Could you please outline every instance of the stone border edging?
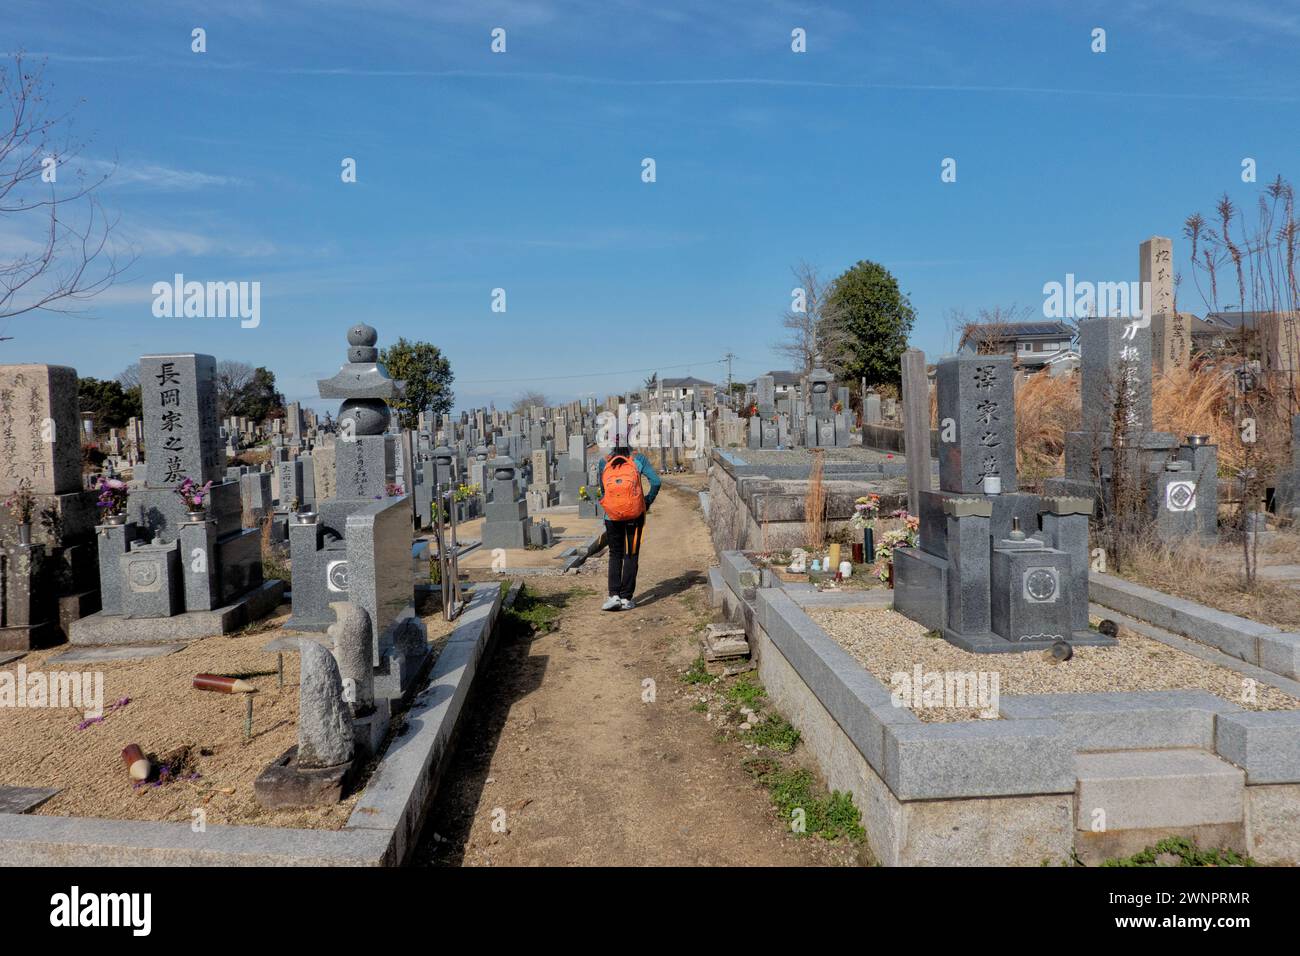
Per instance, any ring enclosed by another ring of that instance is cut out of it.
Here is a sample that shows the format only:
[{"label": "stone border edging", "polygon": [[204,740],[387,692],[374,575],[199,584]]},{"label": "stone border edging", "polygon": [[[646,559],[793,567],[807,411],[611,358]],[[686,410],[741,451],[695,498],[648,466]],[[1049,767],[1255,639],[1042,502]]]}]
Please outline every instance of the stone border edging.
[{"label": "stone border edging", "polygon": [[1215,648],[1226,654],[1292,679],[1300,679],[1300,634],[1291,633],[1142,586],[1110,574],[1089,573],[1089,595],[1091,601],[1132,617]]},{"label": "stone border edging", "polygon": [[343,830],[312,830],[272,827],[214,825],[197,834],[185,823],[0,813],[0,866],[398,866],[410,852],[449,752],[449,744],[479,664],[493,634],[500,609],[516,597],[521,583],[515,581],[503,601],[499,581],[476,585],[475,593],[434,665],[427,684],[405,715],[408,731],[391,742]]},{"label": "stone border edging", "polygon": [[1261,719],[1202,691],[1021,695],[1002,698],[1001,720],[924,723],[909,709],[893,707],[890,690],[803,612],[793,595],[765,576],[740,552],[723,552],[710,578],[715,587],[731,590],[734,603],[750,610],[741,616],[760,628],[899,801],[1067,793],[1073,792],[1076,781],[1075,754],[1158,748],[1194,748],[1216,753],[1245,770],[1250,783],[1300,783],[1300,711],[1282,711]]}]

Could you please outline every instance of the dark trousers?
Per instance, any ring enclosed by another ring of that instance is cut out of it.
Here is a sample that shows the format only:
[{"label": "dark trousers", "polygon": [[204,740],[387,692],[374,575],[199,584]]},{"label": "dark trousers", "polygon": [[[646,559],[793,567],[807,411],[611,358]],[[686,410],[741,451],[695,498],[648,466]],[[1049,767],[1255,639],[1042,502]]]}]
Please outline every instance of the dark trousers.
[{"label": "dark trousers", "polygon": [[645,518],[644,514],[633,520],[621,521],[605,520],[609,553],[608,574],[608,594],[629,600],[633,599],[636,583],[640,547]]}]

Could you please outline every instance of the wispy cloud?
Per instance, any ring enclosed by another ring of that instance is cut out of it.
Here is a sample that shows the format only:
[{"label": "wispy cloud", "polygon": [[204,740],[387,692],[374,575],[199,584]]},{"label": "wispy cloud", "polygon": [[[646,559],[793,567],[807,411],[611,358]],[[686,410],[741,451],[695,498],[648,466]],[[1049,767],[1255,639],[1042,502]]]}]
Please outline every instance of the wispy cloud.
[{"label": "wispy cloud", "polygon": [[29,61],[49,60],[50,62],[77,63],[120,63],[141,61],[145,59],[142,54],[116,55],[86,54],[77,54],[53,51],[23,51],[24,58]]},{"label": "wispy cloud", "polygon": [[185,191],[213,187],[223,187],[239,185],[244,181],[236,177],[205,173],[200,171],[179,169],[155,163],[128,160],[113,162],[102,160],[88,160],[83,164],[97,176],[108,176],[106,187],[137,187],[162,191]]},{"label": "wispy cloud", "polygon": [[209,234],[149,225],[122,225],[117,238],[125,243],[134,251],[143,256],[224,256],[238,258],[263,258],[277,255],[280,251],[274,242],[262,239]]},{"label": "wispy cloud", "polygon": [[758,87],[1005,95],[1031,95],[1128,99],[1287,103],[1300,102],[1300,97],[1263,94],[1236,94],[1147,89],[1142,90],[1069,87],[960,84],[881,83],[846,80],[816,80],[770,77],[686,77],[634,78],[551,72],[405,69],[350,67],[260,67],[256,63],[221,63],[221,68],[278,75],[493,80],[511,82],[546,82],[613,87]]}]

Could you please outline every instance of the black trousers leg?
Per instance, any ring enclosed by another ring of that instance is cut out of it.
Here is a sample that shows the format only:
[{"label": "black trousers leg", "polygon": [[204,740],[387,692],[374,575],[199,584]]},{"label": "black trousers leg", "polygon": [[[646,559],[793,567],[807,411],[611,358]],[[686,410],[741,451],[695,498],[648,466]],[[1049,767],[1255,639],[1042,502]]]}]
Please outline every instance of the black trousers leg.
[{"label": "black trousers leg", "polygon": [[634,521],[621,522],[625,527],[625,545],[621,571],[620,589],[617,593],[622,599],[631,600],[634,595],[638,570],[640,549],[645,519],[643,515]]},{"label": "black trousers leg", "polygon": [[621,593],[623,569],[625,560],[626,541],[625,522],[607,520],[605,521],[606,527],[607,543],[609,554],[607,580],[608,587],[607,594],[613,596],[617,596]]}]

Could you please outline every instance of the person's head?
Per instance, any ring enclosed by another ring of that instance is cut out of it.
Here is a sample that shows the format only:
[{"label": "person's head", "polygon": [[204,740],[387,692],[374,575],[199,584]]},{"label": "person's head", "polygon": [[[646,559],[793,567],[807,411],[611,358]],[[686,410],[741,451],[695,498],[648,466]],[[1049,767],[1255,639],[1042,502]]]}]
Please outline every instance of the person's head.
[{"label": "person's head", "polygon": [[632,454],[631,446],[623,445],[616,445],[611,453],[615,456],[620,457],[630,458]]}]

